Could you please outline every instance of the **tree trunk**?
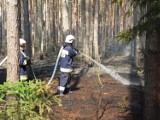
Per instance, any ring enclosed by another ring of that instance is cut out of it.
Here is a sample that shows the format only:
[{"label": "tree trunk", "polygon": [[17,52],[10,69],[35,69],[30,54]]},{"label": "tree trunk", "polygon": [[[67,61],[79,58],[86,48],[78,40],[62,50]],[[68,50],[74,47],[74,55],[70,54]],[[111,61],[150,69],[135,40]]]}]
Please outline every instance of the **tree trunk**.
[{"label": "tree trunk", "polygon": [[0,1],[0,54],[2,54],[2,1]]},{"label": "tree trunk", "polygon": [[29,16],[28,1],[29,0],[23,0],[23,4],[24,12],[23,16],[24,18],[24,39],[26,40],[27,44],[27,46],[26,51],[28,56],[31,57],[32,55],[32,43],[30,37],[30,27]]},{"label": "tree trunk", "polygon": [[[58,22],[58,43],[63,43],[64,41],[63,28],[64,28],[63,25],[64,24],[63,21],[63,6],[65,5],[63,5],[65,1],[63,0],[59,0],[58,3],[59,7],[58,8],[59,13],[58,14],[58,20],[57,18]],[[67,20],[68,22],[68,19]]]},{"label": "tree trunk", "polygon": [[[134,50],[134,63],[136,67],[140,67],[140,61],[142,54],[140,50],[142,48],[141,44],[141,40],[139,35],[137,35],[135,39],[135,43],[134,47],[135,45]],[[139,13],[140,11],[138,7],[136,7],[135,9],[134,7],[133,16],[133,25],[136,26],[137,25],[140,18],[140,14]]]},{"label": "tree trunk", "polygon": [[17,0],[7,0],[7,57],[8,55],[7,64],[7,80],[11,81],[9,82],[14,82],[18,80],[19,80],[19,21],[20,23],[18,13],[19,1]]},{"label": "tree trunk", "polygon": [[86,18],[85,13],[86,11],[85,0],[81,0],[81,10],[80,8],[81,12],[81,42],[83,43],[82,47],[83,49],[83,51],[86,55],[86,41],[85,37],[86,33]]},{"label": "tree trunk", "polygon": [[[86,55],[89,55],[89,37],[90,39],[89,32],[90,26],[89,22],[90,24],[89,17],[90,19],[89,15],[90,9],[89,10],[90,5],[90,1],[88,0],[89,1],[85,1],[84,0],[85,4],[82,3],[83,7],[82,9],[83,9],[85,14],[83,15],[85,15],[83,19],[82,17],[84,24],[83,29],[82,30],[84,34],[82,35],[84,35],[83,39],[84,37],[83,44],[83,50]],[[89,64],[91,62],[90,59],[85,58],[85,59]]]},{"label": "tree trunk", "polygon": [[78,14],[77,18],[78,22],[78,29],[77,27],[78,31],[78,34],[79,32],[78,37],[78,41],[77,44],[79,48],[80,46],[83,51],[82,45],[83,47],[82,40],[82,22],[81,18],[82,16],[81,11],[82,13],[81,5],[82,7],[82,1],[80,0],[78,0],[78,7],[77,5],[78,9]]},{"label": "tree trunk", "polygon": [[[56,48],[58,40],[58,33],[60,33],[59,24],[60,21],[58,20],[59,18],[59,1],[55,0],[54,1],[49,4],[51,4],[50,9],[50,28],[49,33],[50,33],[49,37],[51,41],[50,42],[49,44],[52,45],[50,47],[52,48],[52,52],[53,50],[56,51]],[[53,11],[55,12],[52,12]]]},{"label": "tree trunk", "polygon": [[86,17],[86,24],[85,22],[86,27],[85,38],[84,44],[85,42],[85,47],[84,45],[86,52],[86,54],[89,55],[89,32],[90,26],[89,27],[90,23],[89,25],[90,21],[89,17],[90,19],[89,14],[90,10],[89,12],[90,3],[89,0],[85,1],[86,2],[85,6],[86,4],[86,13],[85,11],[86,15],[85,13]]},{"label": "tree trunk", "polygon": [[68,16],[69,18],[68,11],[68,0],[62,0],[62,24],[63,28],[62,26],[63,30],[63,37],[65,37],[68,33],[69,35],[69,21]]},{"label": "tree trunk", "polygon": [[50,28],[49,30],[50,22],[50,7],[49,0],[46,0],[46,28],[45,29],[46,33],[45,31],[46,35],[46,46],[45,44],[46,48],[46,53],[47,53],[49,49],[48,50],[49,46],[49,43],[50,39],[49,34],[50,36]]},{"label": "tree trunk", "polygon": [[145,92],[145,112],[144,116],[145,120],[159,120],[160,118],[160,114],[159,116],[160,110],[160,79],[159,81],[160,75],[160,61],[159,63],[160,57],[160,22],[159,22],[160,20],[156,20],[158,21],[154,22],[154,26],[153,30],[155,31],[147,31],[146,43],[145,56]]},{"label": "tree trunk", "polygon": [[35,49],[34,48],[35,54],[39,51],[41,50],[38,49],[39,43],[39,37],[38,24],[37,25],[38,21],[38,0],[36,0],[35,3],[35,14],[34,25],[35,29],[35,33],[34,37],[35,35],[34,39],[34,43]]},{"label": "tree trunk", "polygon": [[[74,1],[72,7],[73,5],[72,18],[72,33],[77,37],[78,36],[77,33],[77,28],[78,18],[77,20],[78,16],[78,0],[76,0]],[[77,46],[77,41],[76,44]]]},{"label": "tree trunk", "polygon": [[45,0],[42,0],[41,3],[41,8],[42,12],[41,10],[42,14],[41,12],[42,16],[41,15],[42,19],[41,17],[42,21],[42,25],[41,38],[41,49],[42,55],[44,51],[45,39],[45,16],[46,18],[45,12],[46,8],[45,10],[46,4]]},{"label": "tree trunk", "polygon": [[107,23],[106,19],[108,18],[106,18],[107,16],[106,12],[107,14],[106,10],[107,12],[107,6],[106,8],[107,4],[107,1],[105,0],[103,0],[101,4],[102,6],[101,5],[102,9],[101,15],[102,19],[101,24],[102,31],[100,32],[102,32],[101,37],[101,54],[102,60],[106,55],[106,50],[107,52],[106,48],[108,47],[106,47],[107,43],[107,33],[106,26],[107,28]]},{"label": "tree trunk", "polygon": [[100,61],[99,55],[99,51],[98,38],[98,18],[99,4],[99,0],[96,0],[95,3],[94,17],[94,55],[96,60],[99,61]]},{"label": "tree trunk", "polygon": [[5,45],[6,47],[6,40],[7,42],[6,37],[6,13],[5,15],[6,11],[6,0],[3,0],[2,3],[2,12],[3,10],[2,19],[2,35],[3,47],[2,45],[3,48],[2,53],[6,54],[7,49],[6,49]]},{"label": "tree trunk", "polygon": [[89,42],[90,44],[89,45],[90,53],[89,53],[92,58],[93,56],[93,46],[94,34],[94,30],[93,32],[94,28],[94,13],[93,15],[94,11],[94,0],[90,0],[91,7],[90,8],[90,13],[91,11],[90,16],[90,32],[89,30],[90,35]]},{"label": "tree trunk", "polygon": [[69,34],[73,34],[72,27],[72,12],[73,14],[72,9],[72,0],[68,0],[68,8],[67,6],[68,14],[68,18],[69,30]]},{"label": "tree trunk", "polygon": [[[145,77],[144,75],[145,81],[145,89],[144,87],[145,93],[145,101],[144,116],[144,120],[159,120],[160,118],[160,80],[159,81],[160,75],[160,28],[160,19],[159,17],[152,22],[152,27],[151,29],[147,29],[146,34],[146,40],[145,53],[144,59],[145,61],[144,66],[144,71]],[[159,7],[155,5],[160,3],[159,1],[154,1],[153,4],[148,4],[147,9],[149,12],[151,8],[152,10],[154,5],[154,12],[158,12],[159,11]],[[150,19],[149,17],[148,19]]]},{"label": "tree trunk", "polygon": [[[24,39],[25,39],[27,44],[26,45],[26,51],[27,57],[28,55],[31,59],[32,55],[32,43],[30,37],[31,39],[30,32],[30,28],[29,15],[28,0],[23,0],[23,6],[24,12],[23,12],[24,26]],[[32,79],[31,74],[32,76],[31,70],[31,66],[28,66],[27,72],[29,80],[30,79]]]}]

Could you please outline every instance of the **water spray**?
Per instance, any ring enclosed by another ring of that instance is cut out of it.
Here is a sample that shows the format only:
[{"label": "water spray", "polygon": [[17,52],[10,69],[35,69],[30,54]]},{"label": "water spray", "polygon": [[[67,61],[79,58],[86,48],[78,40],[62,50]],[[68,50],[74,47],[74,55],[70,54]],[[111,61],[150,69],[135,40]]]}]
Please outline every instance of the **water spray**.
[{"label": "water spray", "polygon": [[[91,61],[99,66],[101,65],[101,64],[87,55],[80,51],[79,51],[82,55],[91,60]],[[99,82],[102,88],[103,88],[103,84],[100,78],[98,78],[98,82]]]},{"label": "water spray", "polygon": [[[133,85],[137,86],[141,84],[140,83],[134,82],[132,82],[119,75],[116,71],[110,68],[105,66],[93,59],[89,56],[85,54],[80,51],[81,54],[92,61],[93,62],[105,71],[106,71],[106,73],[113,77],[113,78],[117,80],[124,85]],[[99,81],[101,85],[102,85],[101,81]]]}]

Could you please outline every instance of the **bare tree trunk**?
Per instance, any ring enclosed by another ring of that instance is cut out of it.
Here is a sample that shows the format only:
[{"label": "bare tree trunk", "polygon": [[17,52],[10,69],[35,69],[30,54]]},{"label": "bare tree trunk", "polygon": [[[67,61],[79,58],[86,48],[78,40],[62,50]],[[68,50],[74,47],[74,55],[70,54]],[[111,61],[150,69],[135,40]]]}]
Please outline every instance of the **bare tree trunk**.
[{"label": "bare tree trunk", "polygon": [[42,14],[42,19],[41,17],[42,21],[42,26],[41,39],[41,51],[43,55],[45,44],[45,16],[46,18],[45,12],[46,8],[45,10],[46,4],[45,0],[42,0],[41,3],[42,7],[41,5],[42,9],[41,7],[42,12],[41,10]]},{"label": "bare tree trunk", "polygon": [[33,39],[35,39],[34,43],[35,49],[35,53],[39,52],[38,45],[39,47],[39,37],[38,24],[37,25],[38,21],[38,0],[36,0],[35,3],[35,18],[34,22],[35,30],[35,38]]},{"label": "bare tree trunk", "polygon": [[90,0],[90,15],[89,13],[90,21],[89,25],[90,23],[89,27],[90,25],[89,35],[90,35],[89,39],[89,43],[90,43],[88,47],[89,47],[89,54],[92,58],[93,56],[93,46],[94,34],[94,30],[93,32],[94,28],[94,13],[93,15],[94,11],[94,0]]},{"label": "bare tree trunk", "polygon": [[72,7],[73,5],[72,18],[72,32],[75,36],[79,36],[77,34],[77,25],[78,19],[77,21],[78,15],[78,7],[77,3],[78,5],[78,0],[74,0],[73,4]]},{"label": "bare tree trunk", "polygon": [[2,54],[2,0],[0,2],[0,54]]},{"label": "bare tree trunk", "polygon": [[7,64],[7,80],[11,81],[9,82],[14,82],[18,80],[19,80],[19,23],[18,25],[19,21],[20,23],[18,13],[19,1],[17,0],[7,0],[7,57],[8,55]]},{"label": "bare tree trunk", "polygon": [[34,46],[35,48],[34,44],[35,38],[35,32],[34,23],[35,9],[35,2],[34,1],[30,1],[29,4],[29,8],[31,9],[29,9],[30,23],[30,38],[32,42],[32,49],[31,47],[32,51],[31,49],[32,53],[31,55],[34,56],[35,52]]},{"label": "bare tree trunk", "polygon": [[23,0],[23,5],[24,11],[23,15],[24,21],[24,39],[26,40],[27,44],[26,51],[27,55],[31,58],[32,54],[32,43],[30,37],[30,27],[29,16],[28,1],[29,0]]},{"label": "bare tree trunk", "polygon": [[46,29],[45,27],[46,35],[46,46],[45,44],[46,48],[46,54],[48,51],[49,45],[49,41],[51,41],[49,35],[50,37],[50,28],[49,30],[50,22],[50,6],[49,2],[50,4],[49,0],[46,0],[46,11],[45,9],[46,15]]},{"label": "bare tree trunk", "polygon": [[63,12],[63,8],[61,7],[63,7],[63,3],[66,2],[64,0],[60,0],[59,3],[59,17],[58,22],[59,20],[58,24],[59,22],[58,26],[59,30],[58,35],[58,43],[63,43],[64,39],[63,41],[64,38],[63,31],[63,14],[62,16]]},{"label": "bare tree trunk", "polygon": [[[90,35],[89,37],[90,24],[89,25],[90,21],[90,15],[89,17],[90,7],[89,9],[90,5],[90,1],[89,0],[84,2],[87,2],[85,4],[86,8],[83,10],[87,11],[85,13],[85,20],[84,18],[85,22],[85,28],[86,26],[85,33],[85,38],[83,42],[84,42],[83,48],[84,46],[85,50],[84,48],[85,51],[83,52],[87,55],[89,55],[89,41]],[[90,63],[90,59],[86,59],[89,63]]]},{"label": "bare tree trunk", "polygon": [[78,10],[78,17],[77,15],[78,24],[77,22],[78,26],[77,27],[79,35],[78,33],[78,42],[77,43],[78,47],[81,47],[82,49],[82,50],[84,49],[80,46],[82,46],[82,34],[81,36],[82,32],[82,27],[81,23],[82,25],[81,16],[81,2],[82,4],[81,0],[78,0],[78,6],[77,4]]},{"label": "bare tree trunk", "polygon": [[100,61],[99,55],[99,51],[98,38],[98,18],[99,4],[99,0],[96,0],[95,3],[94,17],[94,55],[96,60],[99,61]]},{"label": "bare tree trunk", "polygon": [[72,12],[73,14],[72,9],[72,0],[68,0],[68,8],[67,6],[68,14],[68,19],[69,29],[68,33],[69,31],[69,34],[73,34],[72,27]]},{"label": "bare tree trunk", "polygon": [[37,17],[37,24],[36,22],[37,26],[37,34],[38,38],[37,39],[38,41],[36,42],[40,43],[36,46],[39,48],[37,48],[40,54],[43,53],[43,47],[42,34],[42,30],[43,22],[42,24],[43,19],[42,21],[43,17],[42,12],[43,14],[42,5],[42,0],[37,0],[37,14],[36,19]]},{"label": "bare tree trunk", "polygon": [[[26,45],[26,51],[27,57],[28,55],[31,59],[32,55],[32,42],[30,38],[31,38],[30,33],[30,29],[29,14],[29,6],[28,8],[29,4],[28,6],[28,0],[23,0],[23,5],[24,13],[23,11],[24,25],[24,39],[25,39],[27,44]],[[32,76],[31,70],[31,66],[28,66],[27,72],[29,80],[30,79],[32,79],[31,74]]]},{"label": "bare tree trunk", "polygon": [[[135,66],[139,68],[142,67],[141,64],[141,59],[143,58],[143,54],[141,50],[143,49],[143,44],[145,44],[141,41],[143,40],[142,37],[143,36],[137,35],[135,39],[135,53],[134,60]],[[133,24],[134,26],[137,25],[140,18],[140,10],[137,6],[137,8],[134,8],[133,15]]]},{"label": "bare tree trunk", "polygon": [[2,3],[2,14],[3,12],[2,17],[2,35],[3,47],[2,45],[3,48],[2,53],[6,54],[7,52],[6,53],[7,50],[5,46],[6,46],[6,40],[7,42],[6,37],[6,13],[5,15],[6,11],[6,0],[3,0]]},{"label": "bare tree trunk", "polygon": [[[61,37],[61,31],[62,33],[61,28],[61,27],[59,23],[61,22],[59,18],[60,14],[59,16],[59,12],[61,9],[59,5],[60,2],[61,4],[61,1],[54,0],[51,7],[50,6],[51,10],[51,14],[52,12],[51,17],[51,22],[50,20],[51,25],[50,29],[52,30],[50,37],[51,35],[51,41],[50,42],[55,44],[52,44],[51,49],[52,47],[52,50],[56,51],[57,50],[56,46],[57,48],[57,44],[59,41],[58,42],[60,35]],[[56,12],[53,12],[54,11]]]},{"label": "bare tree trunk", "polygon": [[63,37],[65,37],[68,33],[69,35],[69,20],[68,7],[68,0],[62,0],[62,24],[63,28],[62,26],[63,30]]},{"label": "bare tree trunk", "polygon": [[[76,10],[75,15],[75,21],[76,19],[75,26],[76,26],[75,29],[75,35],[78,39],[79,37],[78,38],[79,28],[79,18],[78,20],[79,16],[79,7],[78,3],[79,5],[79,0],[76,0],[75,3],[75,8],[76,6],[75,12]],[[79,38],[76,43],[76,46],[78,46],[79,40]]]},{"label": "bare tree trunk", "polygon": [[101,54],[103,59],[106,55],[107,51],[107,39],[108,41],[107,36],[107,22],[109,22],[105,19],[107,19],[107,11],[106,13],[107,9],[107,1],[105,0],[103,0],[102,5],[103,6],[102,13],[102,27],[101,25],[102,29],[102,35],[101,42],[102,40],[101,47],[102,45],[101,50]]},{"label": "bare tree trunk", "polygon": [[85,3],[86,5],[85,0],[81,0],[81,41],[83,44],[82,46],[83,50],[83,51],[86,55],[86,41],[85,37],[86,33],[86,15],[85,14],[86,10],[86,6]]}]

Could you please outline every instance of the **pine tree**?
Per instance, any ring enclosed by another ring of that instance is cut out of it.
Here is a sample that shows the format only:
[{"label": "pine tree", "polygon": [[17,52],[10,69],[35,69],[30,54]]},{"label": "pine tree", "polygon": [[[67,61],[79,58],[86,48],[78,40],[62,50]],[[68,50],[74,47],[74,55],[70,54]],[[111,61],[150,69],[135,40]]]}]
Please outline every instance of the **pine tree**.
[{"label": "pine tree", "polygon": [[139,20],[137,25],[125,32],[123,32],[119,35],[119,39],[120,39],[125,42],[128,42],[138,35],[140,35],[145,32],[146,34],[145,50],[143,51],[145,63],[144,64],[145,84],[144,88],[145,94],[145,98],[144,115],[144,119],[147,120],[159,120],[160,118],[160,114],[159,116],[160,110],[160,80],[159,82],[160,74],[160,61],[159,63],[160,57],[160,28],[159,30],[160,24],[160,16],[159,18],[160,10],[160,1],[156,0],[147,0],[149,1],[143,0],[131,0],[132,5],[136,6],[139,5],[141,9],[145,9],[146,11],[145,15]]},{"label": "pine tree", "polygon": [[11,82],[15,82],[15,81],[19,80],[19,14],[18,16],[19,11],[18,6],[19,8],[19,1],[17,0],[8,0],[6,1],[7,5],[7,10],[6,8],[7,12],[7,57],[8,55],[7,64],[7,80]]}]

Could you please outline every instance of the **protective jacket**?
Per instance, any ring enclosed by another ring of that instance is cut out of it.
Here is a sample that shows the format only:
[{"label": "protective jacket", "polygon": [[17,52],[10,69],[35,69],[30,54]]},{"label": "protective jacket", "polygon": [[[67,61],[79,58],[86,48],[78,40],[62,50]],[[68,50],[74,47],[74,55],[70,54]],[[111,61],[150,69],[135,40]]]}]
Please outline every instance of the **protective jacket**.
[{"label": "protective jacket", "polygon": [[24,50],[20,50],[20,80],[23,81],[23,80],[27,80],[27,69],[28,61],[24,52]]},{"label": "protective jacket", "polygon": [[60,59],[60,71],[62,72],[69,73],[73,71],[73,59],[77,54],[77,50],[74,48],[73,48],[72,44],[69,44],[69,43],[65,45],[62,51]]}]

